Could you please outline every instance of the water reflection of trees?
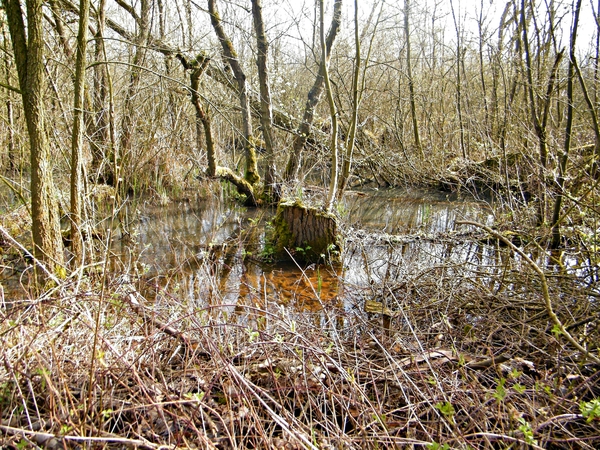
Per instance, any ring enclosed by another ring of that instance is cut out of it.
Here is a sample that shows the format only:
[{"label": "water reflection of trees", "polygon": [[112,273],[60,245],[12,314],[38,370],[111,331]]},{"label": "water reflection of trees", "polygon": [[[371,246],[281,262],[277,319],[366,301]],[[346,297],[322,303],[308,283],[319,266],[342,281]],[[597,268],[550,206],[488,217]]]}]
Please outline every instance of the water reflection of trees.
[{"label": "water reflection of trees", "polygon": [[[491,259],[495,254],[484,245],[474,242],[459,245],[453,240],[437,242],[428,240],[391,245],[370,244],[362,246],[348,244],[342,270],[324,266],[299,267],[295,265],[271,266],[260,263],[259,256],[264,248],[266,223],[269,213],[263,216],[265,211],[224,206],[219,201],[206,204],[186,203],[157,208],[147,208],[137,225],[134,247],[138,253],[134,257],[130,244],[118,244],[129,249],[128,264],[138,264],[143,278],[142,282],[154,292],[167,292],[198,306],[220,306],[231,313],[248,307],[268,309],[271,305],[285,305],[298,312],[317,312],[329,308],[353,308],[367,290],[369,297],[375,298],[385,296],[375,286],[395,287],[427,269],[440,266],[450,276],[455,265],[467,263],[489,272],[487,280],[491,280],[493,274],[484,266],[494,267],[498,264]],[[458,207],[441,199],[436,199],[436,206],[417,198],[397,199],[383,196],[375,200],[365,196],[352,206],[349,214],[368,221],[372,219],[383,202],[387,204],[392,214],[413,231],[428,221],[435,228],[451,229],[457,215],[476,214],[481,205],[460,203]],[[415,292],[408,290],[401,298],[413,296]],[[405,204],[405,209],[392,210],[399,204]]]}]

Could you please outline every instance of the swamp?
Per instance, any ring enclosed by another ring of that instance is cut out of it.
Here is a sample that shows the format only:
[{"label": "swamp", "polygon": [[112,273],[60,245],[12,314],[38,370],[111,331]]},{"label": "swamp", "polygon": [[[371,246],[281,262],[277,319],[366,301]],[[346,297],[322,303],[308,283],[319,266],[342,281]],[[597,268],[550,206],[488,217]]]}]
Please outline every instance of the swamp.
[{"label": "swamp", "polygon": [[0,143],[0,449],[430,449],[595,449],[600,447],[600,4],[581,0],[460,2],[411,1],[179,0],[1,0]]}]

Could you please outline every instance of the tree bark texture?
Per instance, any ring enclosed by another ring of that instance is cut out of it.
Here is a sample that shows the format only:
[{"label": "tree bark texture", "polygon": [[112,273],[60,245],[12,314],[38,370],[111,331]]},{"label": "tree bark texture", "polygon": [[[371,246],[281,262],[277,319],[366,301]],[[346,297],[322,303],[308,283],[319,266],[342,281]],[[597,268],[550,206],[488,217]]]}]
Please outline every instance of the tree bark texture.
[{"label": "tree bark texture", "polygon": [[339,262],[342,245],[338,230],[337,220],[334,216],[319,209],[306,207],[299,202],[280,202],[273,224],[274,228],[271,243],[274,251],[273,255],[276,260],[295,260],[303,263],[324,262]]},{"label": "tree bark texture", "polygon": [[53,183],[50,150],[45,129],[44,114],[44,49],[42,0],[26,0],[27,20],[27,38],[25,32],[25,21],[19,0],[3,0],[6,11],[18,75],[30,144],[32,213],[32,232],[34,244],[34,256],[46,264],[47,269],[54,273],[58,267],[63,265],[64,258],[55,188]]},{"label": "tree bark texture", "polygon": [[84,243],[82,227],[85,221],[83,198],[84,194],[83,181],[83,145],[84,107],[87,37],[89,18],[90,0],[80,0],[80,12],[77,45],[74,93],[73,125],[71,147],[70,209],[72,250],[74,257],[74,266],[81,264],[84,259]]},{"label": "tree bark texture", "polygon": [[[7,90],[6,97],[6,118],[8,127],[7,128],[7,149],[8,169],[11,171],[15,170],[19,165],[17,161],[15,137],[14,126],[13,101],[14,94],[9,90]],[[11,86],[12,60],[10,55],[8,34],[4,22],[0,26],[2,29],[3,44],[2,45],[5,81],[7,86]]]}]

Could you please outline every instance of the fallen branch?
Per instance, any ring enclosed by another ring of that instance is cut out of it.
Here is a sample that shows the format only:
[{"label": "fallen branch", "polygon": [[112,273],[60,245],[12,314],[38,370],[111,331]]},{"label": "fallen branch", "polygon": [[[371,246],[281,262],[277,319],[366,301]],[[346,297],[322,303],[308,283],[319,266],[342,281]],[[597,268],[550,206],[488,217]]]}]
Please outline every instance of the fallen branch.
[{"label": "fallen branch", "polygon": [[457,221],[456,224],[461,225],[469,225],[477,227],[485,231],[500,240],[505,244],[513,251],[521,256],[534,271],[538,274],[541,284],[542,293],[546,310],[552,321],[562,335],[564,335],[568,342],[596,363],[600,365],[600,358],[592,354],[583,346],[570,334],[556,314],[552,306],[547,281],[546,275],[539,265],[532,260],[526,253],[515,245],[508,239],[498,232],[480,223],[472,221]]},{"label": "fallen branch", "polygon": [[153,444],[145,440],[121,438],[116,436],[104,437],[95,437],[73,436],[69,435],[59,436],[49,433],[38,432],[2,425],[0,425],[0,431],[7,435],[17,436],[20,435],[31,437],[38,445],[42,445],[47,448],[61,448],[61,442],[79,442],[113,444],[120,444],[128,446],[134,446],[142,448],[153,449],[164,448],[164,446]]},{"label": "fallen branch", "polygon": [[252,206],[257,206],[257,201],[254,190],[251,184],[243,178],[235,174],[230,168],[222,167],[216,167],[216,176],[220,178],[228,181],[234,185],[239,193],[247,196],[246,204]]}]

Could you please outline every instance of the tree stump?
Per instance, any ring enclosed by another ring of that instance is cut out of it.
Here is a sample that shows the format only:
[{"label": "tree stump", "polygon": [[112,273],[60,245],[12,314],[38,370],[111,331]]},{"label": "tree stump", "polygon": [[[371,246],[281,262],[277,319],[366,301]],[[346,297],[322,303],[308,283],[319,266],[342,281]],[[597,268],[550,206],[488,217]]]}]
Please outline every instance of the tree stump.
[{"label": "tree stump", "polygon": [[335,216],[322,210],[305,206],[300,201],[288,202],[282,202],[278,206],[277,212],[273,222],[273,228],[270,242],[273,252],[273,258],[278,261],[294,260],[304,263],[328,262],[339,263],[342,249],[341,239],[338,233],[338,225]]}]

